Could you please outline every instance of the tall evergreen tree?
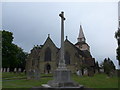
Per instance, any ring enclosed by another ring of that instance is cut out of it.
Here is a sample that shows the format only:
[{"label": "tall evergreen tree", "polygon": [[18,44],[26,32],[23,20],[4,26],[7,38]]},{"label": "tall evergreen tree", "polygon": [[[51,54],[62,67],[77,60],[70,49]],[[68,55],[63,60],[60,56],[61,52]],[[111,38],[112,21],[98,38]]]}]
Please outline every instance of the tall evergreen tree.
[{"label": "tall evergreen tree", "polygon": [[99,65],[97,60],[95,63],[95,68],[99,73]]},{"label": "tall evergreen tree", "polygon": [[103,63],[102,64],[102,68],[103,68],[105,73],[109,76],[111,76],[111,72],[112,74],[115,70],[115,66],[112,60],[111,61],[109,57],[108,59],[105,58]]}]

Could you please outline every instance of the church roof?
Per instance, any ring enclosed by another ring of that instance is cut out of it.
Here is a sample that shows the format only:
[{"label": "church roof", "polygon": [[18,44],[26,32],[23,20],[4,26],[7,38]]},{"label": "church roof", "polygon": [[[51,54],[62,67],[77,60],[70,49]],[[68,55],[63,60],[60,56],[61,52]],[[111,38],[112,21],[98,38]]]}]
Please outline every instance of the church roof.
[{"label": "church roof", "polygon": [[56,45],[55,45],[50,37],[50,34],[48,34],[48,36],[45,42],[42,46],[43,47],[47,42],[51,42],[57,49]]},{"label": "church roof", "polygon": [[92,57],[89,51],[87,50],[85,50],[81,51],[85,54],[86,58]]},{"label": "church roof", "polygon": [[89,51],[87,50],[82,51],[79,49],[67,39],[64,41],[67,42],[71,44],[77,51],[79,54],[79,55],[83,55],[82,56],[87,58],[89,57],[92,57]]}]

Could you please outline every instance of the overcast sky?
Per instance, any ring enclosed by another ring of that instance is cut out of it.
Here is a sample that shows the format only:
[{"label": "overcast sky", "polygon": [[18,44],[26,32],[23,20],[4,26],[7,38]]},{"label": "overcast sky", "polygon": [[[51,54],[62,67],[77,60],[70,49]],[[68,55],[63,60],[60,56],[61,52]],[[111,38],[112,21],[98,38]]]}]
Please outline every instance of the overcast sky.
[{"label": "overcast sky", "polygon": [[73,3],[67,2],[62,3],[48,2],[44,3],[40,2],[34,2],[28,3],[30,2],[24,3],[20,2],[16,3],[11,2],[7,3],[2,3],[2,29],[7,30],[13,32],[14,38],[14,43],[21,47],[24,51],[28,52],[32,49],[34,45],[43,45],[49,33],[51,38],[57,47],[60,47],[60,21],[59,12],[64,11],[66,19],[65,22],[65,37],[67,34],[69,41],[71,41],[74,45],[77,41],[77,39],[79,32],[80,24],[82,25],[84,34],[86,38],[87,42],[90,46],[90,50],[92,55],[96,60],[97,61],[101,62],[106,58],[110,57],[118,68],[116,57],[116,53],[117,43],[116,39],[114,38],[114,34],[118,27],[118,3],[116,2],[98,2],[100,3],[94,2],[81,2]]}]

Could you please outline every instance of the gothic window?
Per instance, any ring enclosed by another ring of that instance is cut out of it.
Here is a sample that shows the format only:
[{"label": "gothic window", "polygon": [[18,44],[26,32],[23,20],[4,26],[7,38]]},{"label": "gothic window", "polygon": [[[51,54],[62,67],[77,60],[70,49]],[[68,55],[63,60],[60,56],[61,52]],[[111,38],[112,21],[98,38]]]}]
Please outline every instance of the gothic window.
[{"label": "gothic window", "polygon": [[45,54],[44,61],[51,61],[51,51],[49,47],[47,49],[46,47]]},{"label": "gothic window", "polygon": [[65,64],[70,64],[70,54],[67,52],[65,52]]}]

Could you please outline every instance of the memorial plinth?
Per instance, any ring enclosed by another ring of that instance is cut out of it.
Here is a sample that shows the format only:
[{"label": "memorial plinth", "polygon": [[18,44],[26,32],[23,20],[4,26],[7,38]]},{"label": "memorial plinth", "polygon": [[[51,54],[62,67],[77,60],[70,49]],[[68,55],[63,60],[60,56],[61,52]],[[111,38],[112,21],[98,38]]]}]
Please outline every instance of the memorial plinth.
[{"label": "memorial plinth", "polygon": [[51,87],[55,87],[53,88],[57,87],[61,88],[66,87],[70,87],[68,88],[75,87],[80,87],[80,88],[84,86],[81,86],[75,82],[71,80],[71,71],[69,70],[56,70],[54,74],[54,80],[48,82],[48,85]]}]

